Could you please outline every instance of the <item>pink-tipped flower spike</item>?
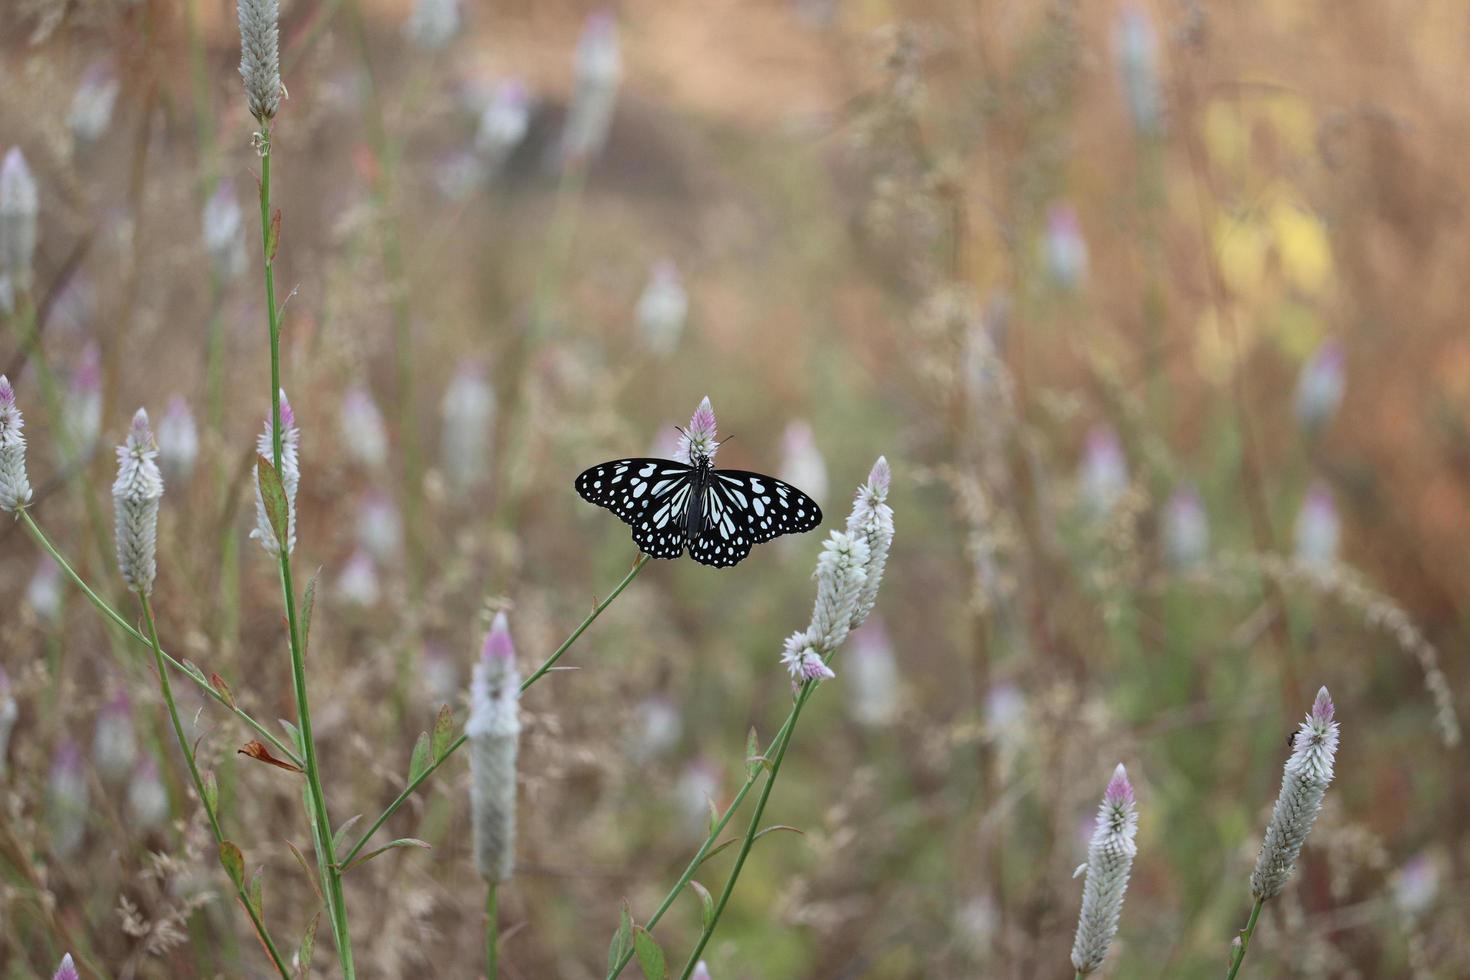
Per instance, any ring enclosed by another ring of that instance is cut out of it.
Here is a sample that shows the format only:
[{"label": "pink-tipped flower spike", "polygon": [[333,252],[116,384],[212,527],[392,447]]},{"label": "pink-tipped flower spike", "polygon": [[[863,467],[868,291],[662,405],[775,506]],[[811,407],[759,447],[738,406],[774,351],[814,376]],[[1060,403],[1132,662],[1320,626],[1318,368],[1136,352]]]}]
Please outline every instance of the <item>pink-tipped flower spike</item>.
[{"label": "pink-tipped flower spike", "polygon": [[1088,248],[1082,234],[1077,212],[1067,203],[1056,203],[1049,208],[1046,220],[1046,231],[1043,250],[1046,267],[1052,279],[1060,288],[1071,291],[1078,288],[1086,278],[1089,263]]},{"label": "pink-tipped flower spike", "polygon": [[1119,67],[1124,95],[1135,130],[1142,134],[1154,134],[1160,129],[1162,121],[1162,99],[1158,63],[1158,39],[1154,26],[1147,12],[1140,7],[1129,4],[1119,15],[1113,28],[1113,48]]},{"label": "pink-tipped flower spike", "polygon": [[80,459],[89,456],[95,447],[101,431],[102,389],[102,372],[100,348],[95,341],[89,341],[83,348],[71,377],[68,394],[63,409],[63,418],[71,448]]},{"label": "pink-tipped flower spike", "polygon": [[72,954],[66,953],[60,963],[53,977],[53,980],[80,980],[78,972],[74,964]]},{"label": "pink-tipped flower spike", "polygon": [[223,282],[231,282],[244,274],[248,267],[248,261],[244,215],[236,194],[233,181],[222,179],[204,205],[201,218],[202,240],[216,275]]},{"label": "pink-tipped flower spike", "polygon": [[237,0],[239,27],[242,41],[240,71],[244,83],[249,111],[263,127],[278,111],[282,90],[279,56],[279,0]]},{"label": "pink-tipped flower spike", "polygon": [[441,463],[453,487],[461,493],[471,489],[485,477],[489,469],[495,410],[495,394],[481,367],[471,364],[463,367],[457,372],[447,388],[441,406],[443,425],[441,440]]},{"label": "pink-tipped flower spike", "polygon": [[670,751],[677,745],[682,733],[682,719],[678,708],[667,696],[655,695],[643,700],[635,709],[635,727],[631,741],[631,754],[636,760],[644,762],[654,759]]},{"label": "pink-tipped flower spike", "polygon": [[690,976],[690,980],[711,980],[711,976],[706,963],[704,960],[699,960]]},{"label": "pink-tipped flower spike", "polygon": [[564,163],[584,161],[600,152],[607,139],[616,106],[617,91],[622,77],[622,64],[615,17],[609,10],[599,10],[588,17],[575,57],[573,90],[563,134],[562,157]]},{"label": "pink-tipped flower spike", "polygon": [[191,476],[198,458],[200,446],[197,424],[187,401],[181,395],[172,397],[158,427],[159,461],[168,482],[185,484]]},{"label": "pink-tipped flower spike", "polygon": [[1312,484],[1296,520],[1294,528],[1295,557],[1301,564],[1316,568],[1325,568],[1336,562],[1340,543],[1340,524],[1333,495],[1325,483],[1318,481]]},{"label": "pink-tipped flower spike", "polygon": [[1329,427],[1341,404],[1346,389],[1345,354],[1341,343],[1335,340],[1328,340],[1321,344],[1304,365],[1298,378],[1294,404],[1296,420],[1305,434],[1311,438]]},{"label": "pink-tipped flower spike", "polygon": [[0,777],[5,777],[8,768],[7,759],[9,740],[18,716],[18,707],[8,673],[0,666]]},{"label": "pink-tipped flower spike", "polygon": [[1334,706],[1326,686],[1319,690],[1310,712],[1297,730],[1291,753],[1285,764],[1280,791],[1251,878],[1252,895],[1259,899],[1270,899],[1280,894],[1289,880],[1302,847],[1321,809],[1326,790],[1334,777],[1334,763],[1339,741],[1339,726],[1334,717]]},{"label": "pink-tipped flower spike", "polygon": [[76,145],[83,146],[93,143],[105,133],[111,121],[114,107],[120,88],[118,79],[105,63],[98,62],[90,66],[84,74],[71,102],[67,122]]},{"label": "pink-tipped flower spike", "polygon": [[677,459],[692,463],[697,455],[707,456],[712,463],[720,444],[716,438],[716,418],[709,398],[705,395],[691,418],[688,428],[680,439]]},{"label": "pink-tipped flower spike", "polygon": [[156,551],[159,504],[164,491],[163,479],[156,460],[158,452],[145,410],[141,408],[135,414],[126,442],[117,448],[118,474],[112,488],[116,520],[116,549],[119,568],[129,589],[142,595],[151,593],[156,575]]},{"label": "pink-tipped flower spike", "polygon": [[1133,789],[1121,762],[1116,768],[1102,799],[1089,848],[1082,904],[1071,960],[1073,966],[1081,974],[1093,973],[1102,963],[1117,933],[1126,890],[1137,849],[1135,841],[1138,819]]},{"label": "pink-tipped flower spike", "polygon": [[137,764],[128,787],[127,800],[128,813],[134,829],[148,831],[162,826],[169,816],[170,808],[166,790],[160,778],[158,768],[153,759],[145,757]]},{"label": "pink-tipped flower spike", "polygon": [[821,650],[829,654],[836,651],[845,640],[851,628],[866,580],[870,553],[865,537],[832,530],[823,546],[815,572],[818,588],[809,634],[813,643]]},{"label": "pink-tipped flower spike", "polygon": [[1431,909],[1441,889],[1442,869],[1434,856],[1427,852],[1421,852],[1404,863],[1392,876],[1391,882],[1394,905],[1402,915],[1411,920],[1421,917]]},{"label": "pink-tipped flower spike", "polygon": [[470,745],[472,823],[477,870],[486,880],[500,882],[510,878],[514,865],[516,802],[516,763],[520,730],[518,703],[520,679],[506,613],[496,615],[475,668],[471,686],[469,718],[465,729]]},{"label": "pink-tipped flower spike", "polygon": [[340,416],[340,425],[343,446],[355,462],[369,469],[380,469],[387,463],[389,450],[388,437],[383,417],[368,388],[358,384],[344,393]]},{"label": "pink-tipped flower spike", "polygon": [[52,623],[56,622],[61,613],[62,608],[61,575],[59,566],[49,555],[43,554],[38,561],[36,569],[27,586],[26,595],[27,603],[42,620]]},{"label": "pink-tipped flower spike", "polygon": [[889,725],[897,718],[900,701],[900,673],[891,641],[880,617],[874,616],[858,630],[853,631],[846,660],[845,673],[849,712],[861,726],[877,728]]},{"label": "pink-tipped flower spike", "polygon": [[49,811],[48,822],[51,833],[51,853],[60,860],[68,859],[77,852],[85,835],[87,817],[89,813],[89,792],[80,750],[73,741],[64,740],[55,748],[49,782]]},{"label": "pink-tipped flower spike", "polygon": [[835,678],[835,673],[825,664],[822,655],[807,632],[798,631],[790,635],[784,643],[781,661],[787,668],[795,687],[807,681],[819,681]]},{"label": "pink-tipped flower spike", "polygon": [[1095,519],[1106,517],[1118,503],[1127,489],[1129,481],[1127,462],[1117,434],[1110,426],[1098,425],[1089,431],[1079,470],[1078,490],[1084,509]]},{"label": "pink-tipped flower spike", "polygon": [[511,78],[499,83],[481,113],[475,140],[475,149],[488,177],[492,179],[498,176],[507,161],[526,136],[531,119],[531,102],[526,85],[521,79]]},{"label": "pink-tipped flower spike", "polygon": [[459,31],[461,18],[458,0],[418,0],[403,28],[405,38],[428,53],[436,52],[446,47]]},{"label": "pink-tipped flower spike", "polygon": [[101,777],[108,782],[118,785],[131,776],[137,761],[138,749],[130,702],[126,694],[120,691],[101,708],[96,721],[92,750],[92,762]]},{"label": "pink-tipped flower spike", "polygon": [[793,485],[803,489],[820,504],[825,502],[828,489],[828,476],[826,462],[818,446],[811,426],[803,420],[798,419],[789,423],[783,435],[783,458],[779,474],[780,478]]},{"label": "pink-tipped flower spike", "polygon": [[460,677],[455,658],[436,642],[426,642],[422,650],[421,675],[425,691],[429,694],[431,704],[436,705],[455,702],[460,690]]},{"label": "pink-tipped flower spike", "polygon": [[0,509],[14,513],[28,504],[33,492],[28,480],[25,463],[26,443],[23,433],[24,421],[18,405],[15,393],[7,377],[0,375]]},{"label": "pink-tipped flower spike", "polygon": [[350,605],[366,608],[374,607],[379,600],[381,592],[377,567],[372,557],[367,551],[360,548],[352,553],[343,567],[336,582],[336,592],[339,598]]},{"label": "pink-tipped flower spike", "polygon": [[671,354],[677,345],[687,317],[689,302],[676,265],[669,259],[662,259],[654,265],[647,283],[637,302],[635,313],[636,320],[645,345],[656,356],[665,357]]},{"label": "pink-tipped flower spike", "polygon": [[390,565],[401,555],[403,544],[403,530],[400,515],[391,497],[382,489],[374,488],[366,492],[358,509],[357,535],[359,543],[381,564]]},{"label": "pink-tipped flower spike", "polygon": [[[288,506],[287,553],[293,552],[296,541],[296,501],[300,478],[299,457],[300,435],[292,409],[283,390],[280,394],[280,411],[282,427],[282,449],[280,475]],[[279,549],[259,488],[258,465],[253,469],[257,519],[256,526],[250,533],[251,538],[258,539],[269,555],[279,556]],[[269,461],[273,459],[273,441],[272,420],[268,417],[256,445],[257,454]]]},{"label": "pink-tipped flower spike", "polygon": [[33,281],[33,263],[38,235],[39,197],[37,186],[23,155],[18,147],[11,147],[0,164],[0,274],[6,277],[15,291],[22,294],[29,292]]},{"label": "pink-tipped flower spike", "polygon": [[868,554],[863,583],[849,624],[854,629],[862,625],[875,606],[894,536],[893,510],[886,502],[891,482],[891,469],[885,457],[879,456],[871,469],[867,481],[858,489],[846,527],[847,535],[865,542]]},{"label": "pink-tipped flower spike", "polygon": [[1183,569],[1196,567],[1209,556],[1209,527],[1208,518],[1198,492],[1192,484],[1183,484],[1175,491],[1167,503],[1163,523],[1162,534],[1165,556],[1173,567]]}]

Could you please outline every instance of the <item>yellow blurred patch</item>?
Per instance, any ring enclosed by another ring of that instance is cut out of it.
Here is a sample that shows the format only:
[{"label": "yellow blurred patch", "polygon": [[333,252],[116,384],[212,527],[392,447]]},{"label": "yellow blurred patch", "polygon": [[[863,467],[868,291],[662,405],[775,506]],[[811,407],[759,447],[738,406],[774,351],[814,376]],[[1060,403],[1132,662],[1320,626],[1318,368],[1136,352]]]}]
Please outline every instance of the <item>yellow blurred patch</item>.
[{"label": "yellow blurred patch", "polygon": [[1247,300],[1256,298],[1262,288],[1271,241],[1270,231],[1251,215],[1238,216],[1221,213],[1217,218],[1213,234],[1213,245],[1222,275],[1231,291],[1236,297]]},{"label": "yellow blurred patch", "polygon": [[1300,156],[1314,153],[1316,144],[1316,119],[1308,102],[1296,94],[1280,92],[1262,101],[1261,108],[1282,145],[1291,155]]},{"label": "yellow blurred patch", "polygon": [[1217,167],[1237,175],[1245,170],[1247,151],[1247,133],[1242,123],[1239,108],[1234,102],[1216,99],[1210,102],[1205,111],[1203,123],[1203,136],[1210,161]]},{"label": "yellow blurred patch", "polygon": [[1204,310],[1196,324],[1194,352],[1196,367],[1203,378],[1216,385],[1223,385],[1230,380],[1238,363],[1246,357],[1255,344],[1258,332],[1254,319],[1237,311],[1223,320],[1212,305]]},{"label": "yellow blurred patch", "polygon": [[1268,216],[1284,275],[1294,287],[1310,295],[1318,295],[1331,278],[1333,265],[1329,241],[1324,226],[1315,215],[1287,200],[1279,200],[1271,206]]},{"label": "yellow blurred patch", "polygon": [[1322,321],[1316,309],[1306,304],[1285,300],[1276,308],[1271,325],[1271,338],[1285,354],[1295,361],[1304,361],[1322,342],[1324,331]]}]

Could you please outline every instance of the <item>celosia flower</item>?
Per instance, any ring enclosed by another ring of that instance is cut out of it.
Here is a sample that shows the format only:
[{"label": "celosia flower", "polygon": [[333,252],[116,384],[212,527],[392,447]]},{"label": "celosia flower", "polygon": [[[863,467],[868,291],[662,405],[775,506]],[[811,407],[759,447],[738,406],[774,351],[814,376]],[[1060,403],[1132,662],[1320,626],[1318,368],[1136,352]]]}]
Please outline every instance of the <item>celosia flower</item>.
[{"label": "celosia flower", "polygon": [[459,0],[418,0],[404,26],[404,34],[410,41],[426,51],[437,51],[445,47],[459,31],[460,23]]},{"label": "celosia flower", "polygon": [[1442,874],[1440,863],[1429,853],[1422,852],[1407,861],[1392,874],[1391,882],[1393,901],[1400,913],[1411,919],[1419,917],[1430,910],[1440,890]]},{"label": "celosia flower", "polygon": [[389,447],[388,437],[383,417],[368,388],[363,385],[356,385],[344,393],[341,409],[340,420],[342,444],[350,457],[363,466],[374,469],[383,467],[387,463]]},{"label": "celosia flower", "polygon": [[362,548],[354,551],[342,568],[336,583],[336,592],[341,599],[350,604],[361,607],[372,607],[379,601],[380,589],[377,567],[371,555]]},{"label": "celosia flower", "polygon": [[1169,563],[1178,568],[1195,567],[1207,557],[1209,549],[1209,527],[1208,518],[1197,490],[1190,484],[1185,484],[1176,489],[1166,505],[1162,531],[1164,551]]},{"label": "celosia flower", "polygon": [[636,727],[632,737],[631,753],[636,760],[646,761],[666,753],[676,746],[682,734],[682,720],[678,707],[665,696],[655,695],[645,699],[636,706],[634,713]]},{"label": "celosia flower", "polygon": [[[282,449],[279,475],[286,495],[288,507],[287,534],[287,553],[293,552],[296,541],[296,500],[300,477],[299,460],[299,433],[294,414],[283,390],[280,394],[280,413],[282,428]],[[277,557],[280,552],[259,487],[258,465],[253,470],[257,517],[256,527],[250,533],[250,537],[258,539],[269,554]],[[262,434],[257,439],[257,453],[269,461],[273,461],[273,432],[272,419],[267,417]]]},{"label": "celosia flower", "polygon": [[71,740],[63,740],[55,748],[49,782],[49,810],[48,823],[51,833],[51,851],[56,858],[64,860],[73,856],[81,844],[86,832],[86,820],[89,813],[89,792],[79,748]]},{"label": "celosia flower", "polygon": [[1080,974],[1092,973],[1101,965],[1117,932],[1132,863],[1137,850],[1135,840],[1138,819],[1133,791],[1124,767],[1120,762],[1108,785],[1099,808],[1095,829],[1089,846],[1083,897],[1079,921],[1071,957],[1072,965]]},{"label": "celosia flower", "polygon": [[358,508],[357,535],[360,543],[374,558],[385,565],[393,562],[401,553],[403,542],[403,529],[399,513],[390,496],[382,490],[374,488],[366,492]]},{"label": "celosia flower", "polygon": [[0,272],[6,276],[16,292],[23,294],[31,290],[33,278],[33,262],[38,234],[39,197],[36,183],[19,148],[11,147],[0,164]]},{"label": "celosia flower", "polygon": [[162,468],[170,482],[185,483],[191,475],[197,460],[200,446],[197,425],[187,401],[181,396],[175,395],[170,401],[167,409],[158,427],[159,459]]},{"label": "celosia flower", "polygon": [[1285,763],[1280,791],[1251,878],[1252,894],[1259,899],[1269,899],[1279,895],[1292,875],[1301,849],[1321,809],[1326,790],[1334,775],[1334,761],[1339,742],[1339,725],[1334,719],[1334,705],[1325,686],[1319,690],[1310,712],[1297,730],[1290,755]]},{"label": "celosia flower", "polygon": [[129,698],[120,690],[99,712],[94,730],[92,761],[99,774],[109,782],[120,783],[132,774],[137,758],[137,744]]},{"label": "celosia flower", "polygon": [[688,311],[688,297],[681,282],[677,267],[672,260],[662,259],[654,265],[648,281],[637,302],[635,313],[636,320],[646,346],[657,356],[669,356],[677,345]]},{"label": "celosia flower", "polygon": [[156,551],[159,504],[164,491],[162,476],[156,461],[158,454],[145,409],[140,408],[135,415],[125,443],[117,448],[118,474],[112,488],[116,518],[116,546],[119,568],[129,589],[142,595],[151,593],[156,573]]},{"label": "celosia flower", "polygon": [[101,431],[102,389],[102,370],[100,349],[96,341],[89,341],[83,348],[71,377],[66,401],[63,407],[63,418],[69,442],[68,448],[80,459],[87,458],[95,447]]},{"label": "celosia flower", "polygon": [[74,964],[72,955],[66,952],[53,977],[53,980],[80,980],[78,972]]},{"label": "celosia flower", "polygon": [[1069,204],[1059,203],[1051,206],[1047,213],[1043,253],[1046,267],[1053,281],[1062,289],[1071,290],[1078,288],[1086,277],[1089,263],[1088,248],[1082,234],[1076,211]]},{"label": "celosia flower", "polygon": [[104,134],[112,119],[114,106],[120,89],[119,81],[106,64],[96,62],[86,70],[72,100],[67,121],[75,142],[83,145],[93,143]]},{"label": "celosia flower", "polygon": [[0,375],[0,509],[14,513],[27,504],[33,496],[25,465],[26,442],[23,433],[24,420],[18,406],[14,391],[7,377]]},{"label": "celosia flower", "polygon": [[847,534],[866,543],[868,553],[863,583],[849,624],[854,629],[861,625],[874,608],[894,536],[893,510],[886,502],[891,480],[891,469],[885,457],[879,456],[871,469],[867,480],[858,490],[847,523]]},{"label": "celosia flower", "polygon": [[169,815],[169,801],[166,789],[161,781],[156,763],[149,757],[144,756],[136,765],[127,792],[127,805],[131,826],[138,831],[147,831],[161,826]]},{"label": "celosia flower", "polygon": [[1100,425],[1094,427],[1088,434],[1078,476],[1079,496],[1087,512],[1094,518],[1106,517],[1118,503],[1127,489],[1129,481],[1127,463],[1117,434],[1110,426]]},{"label": "celosia flower", "polygon": [[809,632],[798,631],[790,635],[785,642],[781,662],[786,665],[794,684],[799,685],[807,681],[817,681],[835,678],[835,673],[825,663],[822,655],[810,638]]},{"label": "celosia flower", "polygon": [[1315,435],[1330,425],[1342,401],[1345,390],[1345,355],[1341,344],[1334,340],[1328,340],[1321,344],[1303,366],[1298,378],[1294,405],[1297,422],[1307,435]]},{"label": "celosia flower", "polygon": [[900,696],[900,675],[892,645],[881,618],[874,616],[860,628],[852,632],[845,670],[849,710],[855,721],[864,726],[879,727],[891,724],[898,715]]},{"label": "celosia flower", "polygon": [[1298,561],[1306,565],[1320,568],[1329,566],[1336,561],[1340,542],[1340,524],[1332,493],[1325,483],[1318,481],[1312,484],[1296,520],[1294,531],[1295,555]]},{"label": "celosia flower", "polygon": [[441,407],[443,422],[441,441],[441,461],[452,485],[461,492],[468,490],[485,477],[488,470],[495,408],[494,392],[482,369],[475,365],[466,365],[457,372],[446,390]]},{"label": "celosia flower", "polygon": [[1129,4],[1119,15],[1113,30],[1113,45],[1121,75],[1124,95],[1134,127],[1139,133],[1152,134],[1159,129],[1162,116],[1162,99],[1159,79],[1157,34],[1147,12],[1139,7]]},{"label": "celosia flower", "polygon": [[465,730],[470,742],[472,824],[477,871],[489,881],[505,881],[511,876],[514,864],[516,805],[516,765],[520,728],[518,707],[520,678],[506,615],[501,611],[495,618],[474,671],[470,695],[470,714]]},{"label": "celosia flower", "polygon": [[709,397],[705,395],[692,417],[688,427],[681,435],[676,458],[692,463],[696,455],[707,456],[712,463],[720,444],[716,439],[716,420]]},{"label": "celosia flower", "polygon": [[243,211],[239,204],[232,181],[225,179],[220,181],[204,205],[201,218],[202,238],[205,250],[219,279],[228,282],[240,277],[248,268],[248,260]]},{"label": "celosia flower", "polygon": [[810,425],[802,420],[794,420],[788,424],[783,435],[783,459],[778,475],[787,482],[800,488],[820,504],[825,501],[828,489],[828,477],[825,459],[817,446],[815,437]]},{"label": "celosia flower", "polygon": [[866,580],[870,554],[866,538],[832,530],[823,546],[814,575],[819,583],[809,634],[813,645],[829,653],[836,650],[846,638],[857,615],[857,610]]},{"label": "celosia flower", "polygon": [[262,126],[275,115],[279,107],[282,88],[279,57],[279,0],[238,0],[238,21],[242,42],[240,72],[243,80],[250,112]]},{"label": "celosia flower", "polygon": [[622,65],[615,18],[608,10],[596,11],[588,17],[575,57],[573,90],[563,134],[562,153],[564,161],[581,161],[596,155],[605,144],[615,110],[617,91],[622,77]]},{"label": "celosia flower", "polygon": [[49,555],[43,553],[39,560],[35,571],[27,586],[26,601],[39,617],[45,620],[54,622],[60,614],[62,606],[62,595],[60,587],[61,575],[60,568]]},{"label": "celosia flower", "polygon": [[690,980],[711,980],[711,976],[704,960],[699,960],[696,964],[690,976]]},{"label": "celosia flower", "polygon": [[19,710],[8,674],[0,665],[0,777],[5,776],[7,769],[7,754],[9,740],[18,716]]},{"label": "celosia flower", "polygon": [[475,149],[488,176],[492,179],[498,175],[511,155],[524,139],[529,128],[531,113],[531,102],[523,80],[513,78],[500,82],[480,115],[475,141]]}]

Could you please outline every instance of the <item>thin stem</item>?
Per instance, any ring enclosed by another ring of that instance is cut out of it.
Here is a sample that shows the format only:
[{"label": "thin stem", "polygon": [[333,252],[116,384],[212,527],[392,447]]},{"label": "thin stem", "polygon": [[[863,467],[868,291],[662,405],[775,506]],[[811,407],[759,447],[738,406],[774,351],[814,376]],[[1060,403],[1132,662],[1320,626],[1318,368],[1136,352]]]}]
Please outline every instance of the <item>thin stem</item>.
[{"label": "thin stem", "polygon": [[[127,621],[86,583],[46,536],[32,518],[27,508],[20,511],[20,520],[35,541],[56,563],[61,570],[105,617],[130,637],[146,647],[151,645],[150,640]],[[162,655],[166,663],[184,674],[203,692],[215,701],[231,711],[257,734],[287,759],[298,765],[302,762],[300,756],[246,712],[231,703],[199,674],[189,668],[166,652]]]},{"label": "thin stem", "polygon": [[[307,782],[315,848],[324,886],[340,963],[345,980],[353,980],[355,973],[340,871],[331,854],[333,836],[323,790],[311,723],[309,702],[291,570],[289,542],[278,542],[280,574],[287,619],[298,727]],[[278,475],[282,469],[283,441],[280,395],[280,316],[276,301],[274,273],[274,254],[276,243],[272,242],[270,204],[272,145],[270,127],[264,123],[260,132],[261,150],[260,203],[262,248],[270,343],[272,417],[272,463]]]},{"label": "thin stem", "polygon": [[487,980],[498,980],[498,881],[490,880],[487,885],[486,914],[486,928]]},{"label": "thin stem", "polygon": [[1250,944],[1261,911],[1264,903],[1264,898],[1256,898],[1246,926],[1239,936],[1239,945],[1235,948],[1226,980],[1235,980]]},{"label": "thin stem", "polygon": [[[223,846],[225,840],[216,809],[207,793],[197,765],[196,756],[184,731],[172,690],[149,599],[144,593],[138,595],[158,673],[161,692],[165,701],[173,729],[186,761],[192,783],[204,809],[217,845]],[[234,884],[240,903],[250,917],[260,941],[282,978],[290,979],[291,975],[257,910],[251,902],[242,882],[236,882],[225,869]],[[220,850],[221,864],[223,868],[223,856]]]},{"label": "thin stem", "polygon": [[[403,805],[416,789],[468,740],[462,732],[437,759],[432,760],[422,773],[412,780],[364,832],[345,856],[338,861],[338,867],[345,868],[389,818]],[[566,640],[530,675],[520,684],[519,693],[523,694],[541,677],[548,672],[557,661],[602,613],[624,590],[649,560],[647,554],[640,554],[630,570],[607,598],[598,603]]]},{"label": "thin stem", "polygon": [[793,708],[788,726],[770,767],[770,775],[762,789],[733,867],[708,922],[705,927],[681,974],[681,980],[688,980],[727,905],[759,830],[760,822],[777,778],[801,710],[817,686],[817,682],[808,680],[804,683]]}]

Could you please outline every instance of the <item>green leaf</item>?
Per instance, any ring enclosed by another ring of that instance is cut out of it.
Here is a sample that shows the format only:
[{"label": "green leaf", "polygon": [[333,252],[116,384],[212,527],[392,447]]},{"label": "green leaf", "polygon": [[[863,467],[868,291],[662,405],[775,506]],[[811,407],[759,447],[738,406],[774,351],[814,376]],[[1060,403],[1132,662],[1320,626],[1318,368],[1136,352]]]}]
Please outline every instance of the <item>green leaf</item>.
[{"label": "green leaf", "polygon": [[248,901],[257,918],[262,916],[262,869],[258,869],[252,877],[248,893]]},{"label": "green leaf", "polygon": [[697,881],[690,878],[688,885],[695,893],[701,903],[701,923],[703,928],[707,930],[711,927],[714,920],[714,905],[712,897],[708,890]]},{"label": "green leaf", "polygon": [[181,662],[182,668],[201,684],[206,685],[210,684],[207,678],[204,674],[201,668],[188,659],[185,659]]},{"label": "green leaf", "polygon": [[222,865],[237,888],[242,888],[244,879],[244,861],[243,854],[238,846],[229,840],[220,842],[219,853]]},{"label": "green leaf", "polygon": [[257,453],[257,481],[266,514],[279,548],[283,551],[286,549],[289,517],[289,506],[285,490],[280,477],[269,459]]},{"label": "green leaf", "polygon": [[431,845],[422,840],[414,838],[403,838],[394,840],[383,846],[374,850],[358,856],[349,864],[343,868],[343,872],[360,865],[392,849],[410,847],[426,849],[431,849]]},{"label": "green leaf", "polygon": [[433,730],[432,741],[432,758],[436,761],[443,757],[454,735],[454,723],[452,709],[446,704],[439,709]]},{"label": "green leaf", "polygon": [[333,838],[333,855],[340,854],[352,828],[362,818],[362,814],[357,814],[342,823],[335,832]]},{"label": "green leaf", "polygon": [[284,719],[278,719],[278,722],[286,732],[298,754],[304,754],[304,748],[297,727],[291,722]]},{"label": "green leaf", "polygon": [[266,264],[272,264],[276,256],[280,237],[282,218],[281,208],[275,208],[272,213],[269,228],[266,236],[265,249]]},{"label": "green leaf", "polygon": [[229,686],[221,676],[216,672],[211,674],[209,679],[211,687],[220,695],[226,705],[232,709],[236,709],[236,703],[232,692]]},{"label": "green leaf", "polygon": [[210,812],[217,812],[218,800],[218,787],[216,775],[213,770],[206,770],[201,776],[205,805]]},{"label": "green leaf", "polygon": [[409,770],[408,782],[412,783],[428,769],[430,762],[430,739],[427,732],[421,732],[416,742],[412,752]]},{"label": "green leaf", "polygon": [[663,951],[651,934],[644,928],[640,926],[635,929],[633,940],[636,955],[647,980],[667,980],[667,965]]},{"label": "green leaf", "polygon": [[609,951],[608,966],[610,972],[616,969],[618,965],[632,949],[632,924],[630,912],[625,898],[620,906],[620,919],[618,927],[613,936]]},{"label": "green leaf", "polygon": [[710,849],[700,861],[701,865],[739,841],[740,838],[732,837],[717,845]]},{"label": "green leaf", "polygon": [[761,830],[754,835],[753,842],[769,834],[780,831],[790,832],[804,836],[804,831],[789,825],[772,825]]},{"label": "green leaf", "polygon": [[326,902],[318,883],[316,872],[298,847],[290,841],[286,841],[287,846],[298,862],[308,882],[316,893],[320,901]]},{"label": "green leaf", "polygon": [[321,569],[318,567],[307,584],[303,597],[302,610],[300,643],[302,657],[305,658],[309,648],[309,639],[314,608],[316,588]]},{"label": "green leaf", "polygon": [[305,931],[298,948],[298,954],[297,977],[303,980],[310,975],[310,966],[314,950],[315,939],[320,917],[320,910],[312,918]]},{"label": "green leaf", "polygon": [[706,797],[706,802],[709,815],[709,831],[712,836],[715,832],[722,815],[712,798]]},{"label": "green leaf", "polygon": [[748,779],[754,779],[761,767],[762,759],[756,729],[752,726],[749,731],[746,746],[746,771]]}]

